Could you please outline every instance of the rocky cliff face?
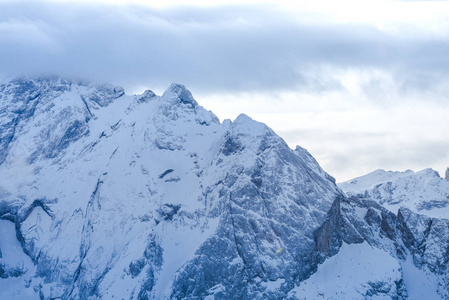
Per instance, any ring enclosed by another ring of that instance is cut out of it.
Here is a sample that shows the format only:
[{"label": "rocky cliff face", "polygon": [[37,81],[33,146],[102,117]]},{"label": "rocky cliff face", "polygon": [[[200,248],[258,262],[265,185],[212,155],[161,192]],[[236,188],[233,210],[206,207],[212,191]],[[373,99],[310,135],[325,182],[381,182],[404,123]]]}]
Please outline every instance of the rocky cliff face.
[{"label": "rocky cliff face", "polygon": [[[447,276],[449,247],[449,220],[433,218],[423,215],[417,214],[406,208],[402,208],[395,214],[384,208],[370,198],[358,197],[351,197],[347,199],[337,199],[334,203],[327,220],[316,232],[316,249],[315,254],[318,261],[322,262],[334,255],[338,258],[343,245],[353,245],[353,251],[359,247],[365,251],[367,255],[375,249],[379,257],[372,257],[373,268],[381,266],[379,273],[385,276],[365,276],[371,270],[361,272],[352,281],[362,278],[366,278],[357,288],[356,297],[379,296],[385,296],[397,299],[428,297],[435,299],[444,299],[449,297],[449,292]],[[346,267],[351,270],[355,268],[349,264],[361,262],[351,260]],[[344,284],[342,289],[352,285],[348,280]],[[393,262],[389,265],[381,265],[388,260]],[[326,294],[326,287],[321,287],[322,293]],[[308,278],[302,285],[307,287]],[[310,287],[302,291],[310,292]],[[296,290],[301,291],[301,284]],[[318,272],[322,266],[318,266]]]},{"label": "rocky cliff face", "polygon": [[[349,181],[339,185],[349,196],[341,211],[345,211],[346,220],[352,225],[346,227],[353,230],[344,237],[354,239],[361,238],[372,246],[383,249],[399,260],[400,274],[397,279],[406,286],[398,290],[404,298],[404,291],[411,298],[431,297],[437,299],[445,299],[449,297],[448,273],[449,249],[449,222],[447,212],[449,201],[448,183],[430,168],[416,173],[410,171],[402,172],[387,172],[379,170],[367,175]],[[340,247],[336,242],[335,247]],[[417,288],[411,288],[414,284]],[[393,211],[396,206],[398,210]]]},{"label": "rocky cliff face", "polygon": [[[228,120],[220,123],[217,117],[200,106],[184,86],[173,83],[161,97],[148,90],[141,95],[126,95],[120,87],[94,85],[55,78],[40,79],[17,79],[0,85],[0,232],[4,238],[0,240],[0,299],[210,299],[357,298],[377,295],[396,298],[415,297],[414,280],[425,281],[437,297],[447,297],[448,225],[446,220],[422,215],[405,208],[396,213],[385,208],[369,194],[347,197],[304,148],[292,149],[267,126],[242,115],[232,122]],[[369,257],[381,257],[384,264],[374,261]],[[355,278],[349,276],[355,272],[366,274]],[[335,278],[329,281],[323,274],[333,274]]]},{"label": "rocky cliff face", "polygon": [[[220,124],[215,116],[198,105],[188,90],[180,85],[173,85],[160,97],[149,91],[137,96],[126,96],[120,88],[108,86],[96,86],[57,79],[18,79],[2,85],[1,131],[2,143],[0,173],[5,180],[1,182],[0,214],[2,219],[13,222],[23,252],[32,262],[18,276],[5,275],[2,284],[6,285],[19,277],[29,283],[8,291],[19,299],[30,290],[44,298],[88,299],[114,296],[120,298],[202,298],[213,295],[225,298],[281,297],[296,284],[313,272],[312,255],[314,244],[313,233],[324,221],[334,199],[342,194],[331,177],[325,173],[304,149],[290,150],[285,142],[266,126],[242,114],[234,122],[226,121]],[[268,284],[280,280],[284,283],[277,289],[267,289]]]}]

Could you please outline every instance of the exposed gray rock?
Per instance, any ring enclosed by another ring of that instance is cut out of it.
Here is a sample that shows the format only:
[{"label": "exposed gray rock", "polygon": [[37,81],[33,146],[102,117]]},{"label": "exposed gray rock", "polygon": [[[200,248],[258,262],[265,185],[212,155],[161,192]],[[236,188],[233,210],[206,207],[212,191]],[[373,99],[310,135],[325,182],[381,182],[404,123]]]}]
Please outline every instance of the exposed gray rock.
[{"label": "exposed gray rock", "polygon": [[[344,244],[367,244],[387,253],[402,263],[411,258],[415,266],[436,276],[440,296],[448,298],[449,221],[425,216],[404,207],[394,213],[380,205],[394,203],[394,190],[394,185],[386,183],[373,189],[372,193],[346,197],[336,185],[334,178],[327,174],[307,151],[299,146],[293,150],[267,126],[241,114],[235,121],[220,122],[216,116],[202,108],[183,85],[173,84],[161,97],[148,90],[143,95],[127,96],[121,88],[104,85],[98,86],[55,78],[43,79],[19,79],[0,85],[0,218],[11,225],[8,230],[16,236],[24,255],[30,262],[23,269],[7,262],[9,250],[0,252],[0,278],[19,278],[22,285],[14,294],[16,298],[30,293],[41,299],[166,299],[277,299],[294,298],[290,293],[318,271],[327,260],[338,256]],[[405,299],[408,294],[404,279],[400,277],[390,281],[370,279],[364,283],[362,298],[378,296]],[[422,204],[437,205],[436,199],[426,199]]]},{"label": "exposed gray rock", "polygon": [[[414,264],[418,269],[425,269],[439,276],[438,291],[442,298],[449,296],[449,287],[447,277],[449,254],[449,220],[439,219],[417,214],[406,208],[400,209],[396,215],[387,210],[369,198],[357,197],[352,197],[346,200],[337,199],[330,210],[327,221],[316,231],[316,253],[317,261],[321,263],[325,259],[338,254],[343,241],[348,244],[367,242],[372,246],[389,252],[400,261],[404,261],[410,256]],[[370,284],[372,288],[367,296],[382,294],[384,287],[383,283]],[[407,293],[403,282],[397,282],[397,289],[404,298]],[[356,211],[362,209],[367,213],[362,218]]]}]

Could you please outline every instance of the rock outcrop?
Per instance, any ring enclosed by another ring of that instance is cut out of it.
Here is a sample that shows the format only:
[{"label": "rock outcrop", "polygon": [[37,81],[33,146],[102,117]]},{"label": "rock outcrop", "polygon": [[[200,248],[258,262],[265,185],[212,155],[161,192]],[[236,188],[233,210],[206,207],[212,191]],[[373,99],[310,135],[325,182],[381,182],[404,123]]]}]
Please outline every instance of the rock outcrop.
[{"label": "rock outcrop", "polygon": [[[377,296],[398,299],[418,297],[412,282],[424,282],[419,291],[442,298],[449,297],[448,288],[449,225],[447,220],[428,214],[446,208],[447,195],[444,184],[437,180],[433,171],[427,170],[413,177],[411,173],[401,179],[378,182],[373,188],[345,195],[337,186],[334,178],[325,172],[307,151],[299,146],[293,150],[271,129],[245,115],[221,123],[213,113],[202,108],[184,86],[173,83],[161,97],[148,90],[141,95],[126,95],[120,87],[100,86],[56,78],[30,79],[20,78],[0,85],[0,267],[0,299],[232,299],[363,298]],[[405,184],[419,198],[414,202],[396,191]],[[428,193],[418,194],[425,182]],[[334,280],[328,280],[324,274],[332,274]],[[393,205],[399,205],[399,210],[392,211]]]}]

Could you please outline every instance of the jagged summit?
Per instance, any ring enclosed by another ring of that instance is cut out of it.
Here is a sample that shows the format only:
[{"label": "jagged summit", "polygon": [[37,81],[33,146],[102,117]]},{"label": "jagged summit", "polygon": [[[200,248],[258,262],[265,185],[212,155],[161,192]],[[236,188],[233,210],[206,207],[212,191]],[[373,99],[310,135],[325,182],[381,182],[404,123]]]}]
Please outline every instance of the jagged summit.
[{"label": "jagged summit", "polygon": [[242,134],[245,134],[255,136],[267,134],[274,134],[270,128],[269,130],[269,127],[262,123],[256,121],[251,118],[245,114],[240,114],[234,121],[232,125],[232,126],[236,132],[237,131]]},{"label": "jagged summit", "polygon": [[164,92],[162,98],[174,99],[178,101],[180,102],[178,103],[184,104],[188,106],[193,109],[194,109],[199,105],[193,97],[191,93],[185,86],[180,84],[172,83],[168,89]]},{"label": "jagged summit", "polygon": [[[108,293],[120,298],[203,298],[209,295],[225,298],[281,297],[286,294],[280,290],[267,291],[262,287],[269,281],[284,280],[286,288],[312,272],[313,231],[323,222],[332,203],[341,192],[316,163],[313,167],[309,157],[292,151],[284,141],[265,125],[242,114],[233,122],[220,123],[215,115],[198,105],[189,91],[183,85],[173,84],[159,97],[149,90],[140,95],[126,95],[121,88],[55,79],[49,80],[31,79],[6,83],[1,86],[0,133],[2,140],[0,171],[0,218],[14,222],[16,232],[10,234],[19,236],[24,254],[28,258],[26,270],[17,275],[18,281],[0,293],[19,299],[26,293],[35,290],[45,298],[64,297],[68,299],[107,297]],[[9,264],[4,271],[10,283],[15,266]],[[281,247],[287,249],[281,256],[275,253]],[[33,281],[27,287],[22,284],[23,280]]]},{"label": "jagged summit", "polygon": [[445,173],[445,178],[448,182],[449,180],[449,167],[448,167]]},{"label": "jagged summit", "polygon": [[157,96],[153,91],[149,90],[146,90],[142,93],[143,94],[139,96],[139,100],[142,102],[147,102],[158,97]]},{"label": "jagged summit", "polygon": [[202,108],[184,86],[173,83],[161,97],[148,90],[141,95],[126,95],[122,88],[54,78],[17,80],[0,84],[0,299],[298,299],[334,298],[361,299],[373,297],[398,299],[449,296],[448,263],[449,221],[418,214],[410,209],[401,207],[397,213],[387,210],[394,202],[403,193],[416,196],[427,190],[418,201],[420,212],[428,212],[422,205],[438,206],[445,187],[432,171],[393,173],[381,171],[350,184],[364,183],[352,190],[374,186],[375,193],[365,192],[347,197],[307,151],[299,146],[293,151],[270,127],[245,115],[221,123],[213,113]]}]

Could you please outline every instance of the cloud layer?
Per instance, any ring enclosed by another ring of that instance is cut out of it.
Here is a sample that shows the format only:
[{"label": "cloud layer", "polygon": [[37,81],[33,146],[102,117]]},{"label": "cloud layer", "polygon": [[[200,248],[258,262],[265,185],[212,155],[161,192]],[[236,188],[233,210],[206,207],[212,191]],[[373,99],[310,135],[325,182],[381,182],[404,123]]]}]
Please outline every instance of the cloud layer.
[{"label": "cloud layer", "polygon": [[40,72],[119,82],[125,85],[158,85],[165,86],[174,81],[182,82],[197,89],[216,91],[283,90],[299,90],[322,91],[341,87],[340,79],[333,73],[333,69],[386,69],[391,73],[401,90],[405,91],[426,89],[447,79],[449,40],[422,34],[412,37],[383,30],[368,24],[349,24],[326,21],[318,16],[302,13],[290,14],[279,10],[274,6],[187,7],[166,9],[156,9],[143,6],[130,6],[41,2],[29,2],[25,4],[18,2],[0,4],[0,46],[1,72],[19,74]]},{"label": "cloud layer", "polygon": [[[339,181],[379,167],[390,168],[432,166],[441,171],[449,163],[448,146],[449,134],[441,130],[447,123],[439,112],[447,110],[449,67],[449,27],[442,12],[434,17],[433,12],[422,9],[422,16],[403,18],[398,23],[390,16],[381,23],[363,20],[363,15],[347,14],[343,9],[337,17],[326,11],[295,9],[290,11],[275,5],[249,5],[153,8],[142,5],[128,5],[23,1],[0,2],[0,76],[35,75],[57,75],[123,85],[129,93],[151,88],[160,93],[172,82],[184,83],[193,91],[199,101],[222,117],[233,117],[240,111],[259,117],[284,135],[291,145],[297,143],[310,149]],[[426,130],[416,136],[415,125]],[[422,112],[427,103],[431,103],[429,111]],[[361,166],[356,171],[350,162]],[[425,132],[435,132],[430,139]],[[396,117],[402,122],[392,122]],[[404,150],[404,145],[414,149]],[[295,113],[287,119],[288,113]],[[303,121],[297,121],[299,115]]]}]

